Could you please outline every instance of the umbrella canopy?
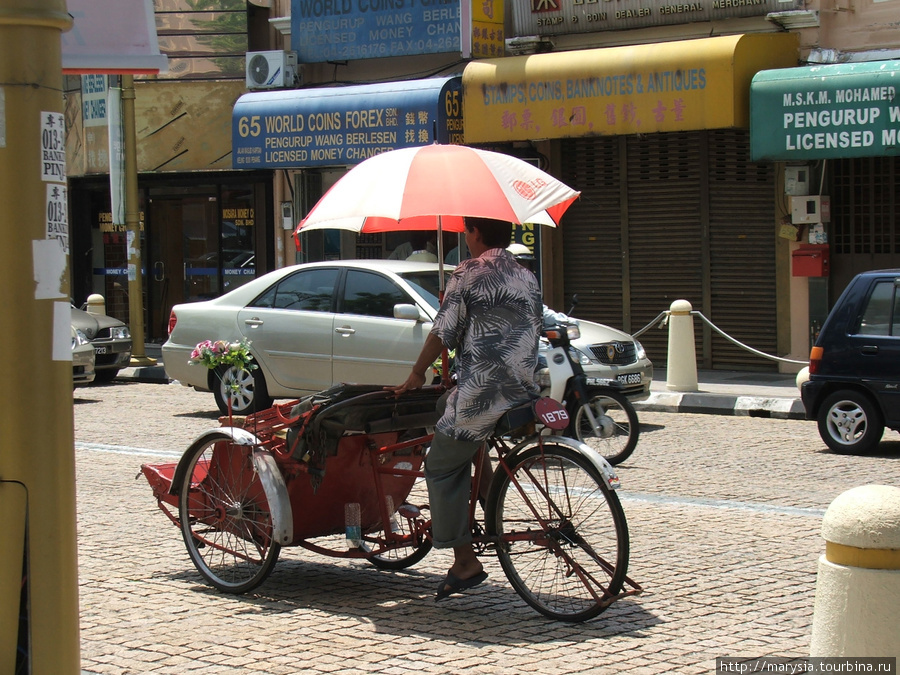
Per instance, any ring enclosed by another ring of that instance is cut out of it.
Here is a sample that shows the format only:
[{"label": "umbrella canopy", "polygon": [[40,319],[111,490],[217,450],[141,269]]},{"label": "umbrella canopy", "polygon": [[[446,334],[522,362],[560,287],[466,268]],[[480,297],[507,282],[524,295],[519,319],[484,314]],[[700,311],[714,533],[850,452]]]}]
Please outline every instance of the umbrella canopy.
[{"label": "umbrella canopy", "polygon": [[359,232],[381,232],[401,230],[440,230],[458,232],[464,231],[463,216],[482,217],[520,224],[533,223],[555,226],[562,215],[580,193],[529,163],[508,155],[464,146],[435,144],[426,146],[394,150],[371,157],[354,167],[327,192],[300,223],[297,232],[329,228],[347,229]]}]

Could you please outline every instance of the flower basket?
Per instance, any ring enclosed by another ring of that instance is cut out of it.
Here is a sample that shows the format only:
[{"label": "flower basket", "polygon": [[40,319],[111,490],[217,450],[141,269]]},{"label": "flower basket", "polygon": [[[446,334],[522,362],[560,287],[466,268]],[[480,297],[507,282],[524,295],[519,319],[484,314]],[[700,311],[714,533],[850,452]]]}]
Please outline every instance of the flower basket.
[{"label": "flower basket", "polygon": [[[214,371],[221,366],[232,367],[240,371],[247,371],[257,369],[256,365],[252,363],[253,357],[250,351],[250,341],[245,338],[238,342],[230,342],[222,340],[216,341],[208,340],[198,343],[192,352],[188,363],[203,365],[209,369]],[[231,418],[232,398],[238,391],[239,383],[233,379],[226,384],[229,390],[227,399],[229,412],[229,418]],[[217,376],[224,383],[223,374],[216,372]]]}]

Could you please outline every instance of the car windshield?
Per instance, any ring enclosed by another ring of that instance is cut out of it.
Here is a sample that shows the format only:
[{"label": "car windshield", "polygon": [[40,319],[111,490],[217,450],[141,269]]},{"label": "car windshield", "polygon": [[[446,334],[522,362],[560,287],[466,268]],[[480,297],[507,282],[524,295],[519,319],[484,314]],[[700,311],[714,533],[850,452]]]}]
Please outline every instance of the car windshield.
[{"label": "car windshield", "polygon": [[[404,273],[400,275],[403,279],[413,287],[434,310],[439,309],[439,279],[438,274],[435,270],[434,272],[418,272]],[[445,288],[450,276],[450,272],[445,270]]]}]

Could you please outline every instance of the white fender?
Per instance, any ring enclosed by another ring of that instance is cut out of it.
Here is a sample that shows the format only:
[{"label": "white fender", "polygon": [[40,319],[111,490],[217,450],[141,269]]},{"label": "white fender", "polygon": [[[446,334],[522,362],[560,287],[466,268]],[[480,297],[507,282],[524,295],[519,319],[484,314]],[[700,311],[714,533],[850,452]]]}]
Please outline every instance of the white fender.
[{"label": "white fender", "polygon": [[[620,482],[615,470],[603,456],[592,448],[584,443],[568,437],[553,435],[541,436],[541,441],[545,443],[553,443],[565,446],[580,454],[590,461],[600,473],[607,485],[612,490],[620,489]],[[534,438],[528,438],[515,446],[511,454],[516,454],[527,448],[537,444]]]},{"label": "white fender", "polygon": [[273,531],[273,540],[281,545],[286,545],[291,543],[293,536],[293,525],[292,510],[284,478],[278,468],[274,458],[268,450],[258,448],[252,453],[253,463],[264,489],[271,511]]},{"label": "white fender", "polygon": [[[199,442],[204,442],[208,437],[224,434],[231,437],[233,444],[245,446],[258,446],[252,453],[253,464],[264,490],[271,511],[274,541],[281,545],[289,544],[293,536],[293,522],[291,505],[284,479],[273,457],[269,451],[262,448],[260,439],[246,429],[235,427],[219,427],[200,434],[192,444],[191,449]],[[175,472],[170,492],[177,495],[186,470],[187,462],[183,458]]]},{"label": "white fender", "polygon": [[549,396],[562,404],[564,396],[566,385],[569,380],[574,374],[571,364],[565,351],[562,347],[556,347],[551,349],[547,350],[545,354],[550,375],[550,389]]}]

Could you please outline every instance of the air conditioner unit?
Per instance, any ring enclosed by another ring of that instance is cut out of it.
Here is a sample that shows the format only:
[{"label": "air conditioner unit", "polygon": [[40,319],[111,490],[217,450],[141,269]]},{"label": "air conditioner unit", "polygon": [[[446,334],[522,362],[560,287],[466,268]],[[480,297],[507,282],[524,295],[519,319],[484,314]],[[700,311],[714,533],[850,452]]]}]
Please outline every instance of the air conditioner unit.
[{"label": "air conditioner unit", "polygon": [[294,86],[297,74],[297,57],[295,52],[276,51],[246,52],[246,88],[251,89],[270,89]]}]

